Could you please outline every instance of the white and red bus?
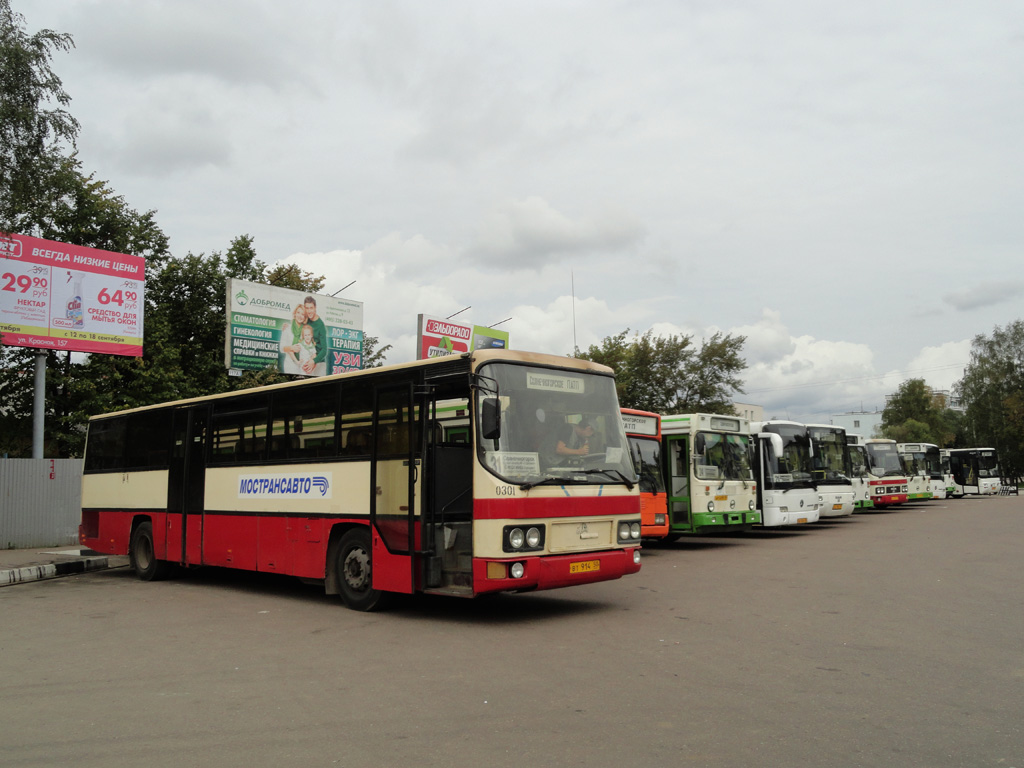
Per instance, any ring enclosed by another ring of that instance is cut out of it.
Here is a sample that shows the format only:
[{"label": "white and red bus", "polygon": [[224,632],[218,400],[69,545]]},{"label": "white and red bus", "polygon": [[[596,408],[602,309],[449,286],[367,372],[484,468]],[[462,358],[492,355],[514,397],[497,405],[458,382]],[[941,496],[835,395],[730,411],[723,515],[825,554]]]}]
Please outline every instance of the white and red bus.
[{"label": "white and red bus", "polygon": [[[640,570],[640,514],[637,481],[624,432],[611,369],[583,360],[503,350],[481,351],[186,400],[96,416],[90,420],[82,488],[81,543],[99,552],[126,555],[144,581],[166,577],[177,567],[210,565],[318,579],[352,609],[371,610],[389,593],[426,592],[470,597],[487,593],[546,589],[618,578]],[[592,446],[566,454],[559,451],[560,443],[587,432]]]},{"label": "white and red bus", "polygon": [[640,410],[623,408],[621,412],[635,470],[639,478],[641,510],[641,533],[643,538],[664,538],[669,532],[666,497],[666,489],[662,470],[661,447],[661,422],[658,414]]},{"label": "white and red bus", "polygon": [[865,439],[859,435],[847,433],[851,454],[857,453],[863,463],[866,494],[862,500],[858,495],[858,506],[862,508],[885,508],[905,503],[908,499],[908,478],[895,440],[877,438]]}]

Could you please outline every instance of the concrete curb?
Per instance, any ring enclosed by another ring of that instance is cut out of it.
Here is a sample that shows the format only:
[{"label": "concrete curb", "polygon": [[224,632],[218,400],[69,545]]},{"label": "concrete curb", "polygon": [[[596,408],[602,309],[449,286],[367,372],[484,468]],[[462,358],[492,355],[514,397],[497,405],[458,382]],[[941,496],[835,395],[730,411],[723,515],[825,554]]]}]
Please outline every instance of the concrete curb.
[{"label": "concrete curb", "polygon": [[107,569],[113,567],[120,567],[122,563],[111,564],[110,558],[103,556],[95,557],[82,557],[54,563],[35,565],[6,570],[0,570],[0,587],[87,572]]}]

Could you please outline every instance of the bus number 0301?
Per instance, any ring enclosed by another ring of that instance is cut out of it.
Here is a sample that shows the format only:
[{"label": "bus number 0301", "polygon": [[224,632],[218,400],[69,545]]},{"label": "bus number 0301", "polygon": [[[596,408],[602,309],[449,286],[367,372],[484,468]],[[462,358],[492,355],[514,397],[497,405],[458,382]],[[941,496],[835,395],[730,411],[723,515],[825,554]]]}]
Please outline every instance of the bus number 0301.
[{"label": "bus number 0301", "polygon": [[496,496],[515,496],[516,490],[514,486],[508,485],[501,485],[496,487]]}]

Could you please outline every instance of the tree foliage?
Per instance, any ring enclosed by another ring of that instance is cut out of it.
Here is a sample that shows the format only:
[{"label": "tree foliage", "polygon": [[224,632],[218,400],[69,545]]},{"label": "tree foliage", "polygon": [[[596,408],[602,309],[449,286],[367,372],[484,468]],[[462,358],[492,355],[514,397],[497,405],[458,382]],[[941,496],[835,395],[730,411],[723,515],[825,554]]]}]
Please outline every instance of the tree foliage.
[{"label": "tree foliage", "polygon": [[895,394],[890,396],[882,415],[881,436],[901,442],[921,442],[930,443],[943,447],[949,447],[955,444],[958,419],[957,414],[948,408],[948,404],[944,396],[934,393],[926,384],[924,379],[910,379],[902,383]]},{"label": "tree foliage", "polygon": [[966,405],[964,431],[970,447],[993,447],[997,450],[1003,475],[1017,477],[1024,475],[1024,321],[1017,320],[1003,328],[996,326],[991,336],[977,335],[972,342],[971,360],[955,388]]},{"label": "tree foliage", "polygon": [[591,345],[586,352],[576,350],[573,356],[607,365],[615,370],[618,395],[621,406],[666,414],[692,412],[733,413],[732,394],[743,391],[740,374],[747,366],[740,354],[746,337],[717,334],[703,341],[699,350],[693,346],[692,337],[683,335],[655,336],[651,330],[629,338],[629,328],[614,336],[606,337],[600,345]]},{"label": "tree foliage", "polygon": [[10,0],[0,0],[0,231],[26,232],[25,214],[38,206],[38,199],[50,186],[48,180],[62,172],[67,148],[73,148],[80,125],[65,108],[70,101],[60,79],[50,67],[54,52],[68,52],[74,45],[70,35],[45,29],[30,35],[24,30],[24,17],[11,9]]}]

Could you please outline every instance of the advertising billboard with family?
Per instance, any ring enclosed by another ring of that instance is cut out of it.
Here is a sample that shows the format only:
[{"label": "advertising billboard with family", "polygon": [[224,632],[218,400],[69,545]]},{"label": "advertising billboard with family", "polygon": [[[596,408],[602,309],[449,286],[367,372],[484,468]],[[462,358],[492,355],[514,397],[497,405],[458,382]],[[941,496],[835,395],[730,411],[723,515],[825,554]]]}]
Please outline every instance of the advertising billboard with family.
[{"label": "advertising billboard with family", "polygon": [[140,357],[143,353],[145,259],[141,257],[14,234],[0,234],[0,338],[5,345],[91,353],[102,353]]},{"label": "advertising billboard with family", "polygon": [[319,376],[363,369],[363,303],[235,279],[227,279],[228,331],[226,335],[225,364],[231,370],[260,370],[275,364],[286,375]]}]

